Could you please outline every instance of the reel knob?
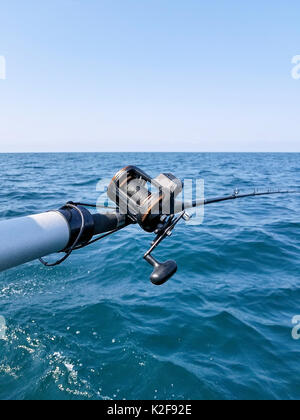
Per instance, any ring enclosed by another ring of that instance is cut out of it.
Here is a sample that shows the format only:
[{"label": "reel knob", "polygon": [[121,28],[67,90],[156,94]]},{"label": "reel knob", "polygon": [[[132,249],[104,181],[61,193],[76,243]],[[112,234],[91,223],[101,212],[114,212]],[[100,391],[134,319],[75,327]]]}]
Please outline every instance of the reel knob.
[{"label": "reel knob", "polygon": [[177,271],[177,265],[175,261],[170,260],[166,262],[162,263],[159,262],[150,254],[144,257],[144,258],[148,263],[154,267],[154,269],[150,277],[150,279],[153,284],[158,286],[163,284],[167,282]]}]

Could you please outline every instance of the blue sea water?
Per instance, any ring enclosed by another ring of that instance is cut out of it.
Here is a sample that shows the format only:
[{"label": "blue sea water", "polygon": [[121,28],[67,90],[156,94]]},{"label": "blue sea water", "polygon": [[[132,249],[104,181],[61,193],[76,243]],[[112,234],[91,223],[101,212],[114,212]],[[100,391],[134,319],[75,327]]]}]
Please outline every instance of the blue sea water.
[{"label": "blue sea water", "polygon": [[[0,315],[5,318],[7,326],[6,340],[0,340],[0,399],[300,399],[300,342],[292,338],[292,318],[300,313],[300,240],[299,195],[254,198],[213,205],[206,208],[204,223],[200,226],[179,225],[173,235],[155,254],[162,260],[170,258],[177,260],[179,269],[175,277],[162,287],[155,287],[149,281],[150,268],[141,258],[153,238],[134,225],[102,242],[74,254],[64,265],[48,270],[36,261],[0,274]],[[49,210],[58,207],[69,200],[95,202],[99,194],[96,190],[98,180],[112,176],[125,165],[132,164],[139,166],[152,175],[167,171],[183,178],[205,178],[206,197],[230,193],[236,187],[245,192],[258,188],[294,188],[300,186],[300,154],[20,154],[16,155],[0,155],[0,220]]]}]

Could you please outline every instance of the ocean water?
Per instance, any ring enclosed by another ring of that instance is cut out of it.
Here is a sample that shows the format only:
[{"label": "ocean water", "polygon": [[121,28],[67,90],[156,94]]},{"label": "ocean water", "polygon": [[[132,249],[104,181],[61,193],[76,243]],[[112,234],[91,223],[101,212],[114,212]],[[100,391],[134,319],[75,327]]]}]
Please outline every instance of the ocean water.
[{"label": "ocean water", "polygon": [[[47,270],[36,261],[0,274],[0,317],[4,317],[7,328],[5,340],[0,339],[0,399],[300,399],[300,341],[292,339],[293,317],[300,314],[300,240],[299,195],[254,198],[207,206],[203,226],[178,225],[174,235],[154,254],[161,260],[172,258],[178,262],[179,269],[175,277],[162,287],[155,287],[149,281],[150,268],[141,257],[151,242],[152,236],[133,226],[100,243],[76,253],[62,266]],[[182,178],[205,178],[206,197],[230,193],[237,187],[246,192],[259,188],[294,188],[300,186],[300,154],[21,154],[17,155],[0,155],[0,220],[49,210],[58,207],[69,200],[95,202],[98,196],[96,185],[100,179],[111,177],[124,165],[135,164],[154,176],[163,171],[172,172]]]}]

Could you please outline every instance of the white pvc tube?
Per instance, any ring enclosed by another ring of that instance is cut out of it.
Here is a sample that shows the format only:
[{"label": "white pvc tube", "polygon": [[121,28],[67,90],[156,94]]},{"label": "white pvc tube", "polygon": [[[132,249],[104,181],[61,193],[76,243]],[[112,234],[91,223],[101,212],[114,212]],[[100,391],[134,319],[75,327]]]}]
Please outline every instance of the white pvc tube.
[{"label": "white pvc tube", "polygon": [[70,237],[70,229],[67,221],[61,213],[53,211],[37,215],[14,219],[0,221],[0,272],[5,270],[63,250],[68,244]]}]

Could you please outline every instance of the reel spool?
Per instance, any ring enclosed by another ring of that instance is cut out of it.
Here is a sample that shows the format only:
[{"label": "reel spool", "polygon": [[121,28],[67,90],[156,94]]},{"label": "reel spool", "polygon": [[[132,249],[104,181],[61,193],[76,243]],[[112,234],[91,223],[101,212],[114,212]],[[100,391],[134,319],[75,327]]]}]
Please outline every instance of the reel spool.
[{"label": "reel spool", "polygon": [[179,193],[183,190],[183,182],[173,175],[168,173],[160,175],[154,179],[138,168],[134,166],[128,166],[117,173],[109,185],[107,193],[109,198],[116,203],[120,213],[128,215],[134,223],[138,223],[145,232],[155,232],[159,226],[164,220],[166,216],[174,215],[175,200]]}]

